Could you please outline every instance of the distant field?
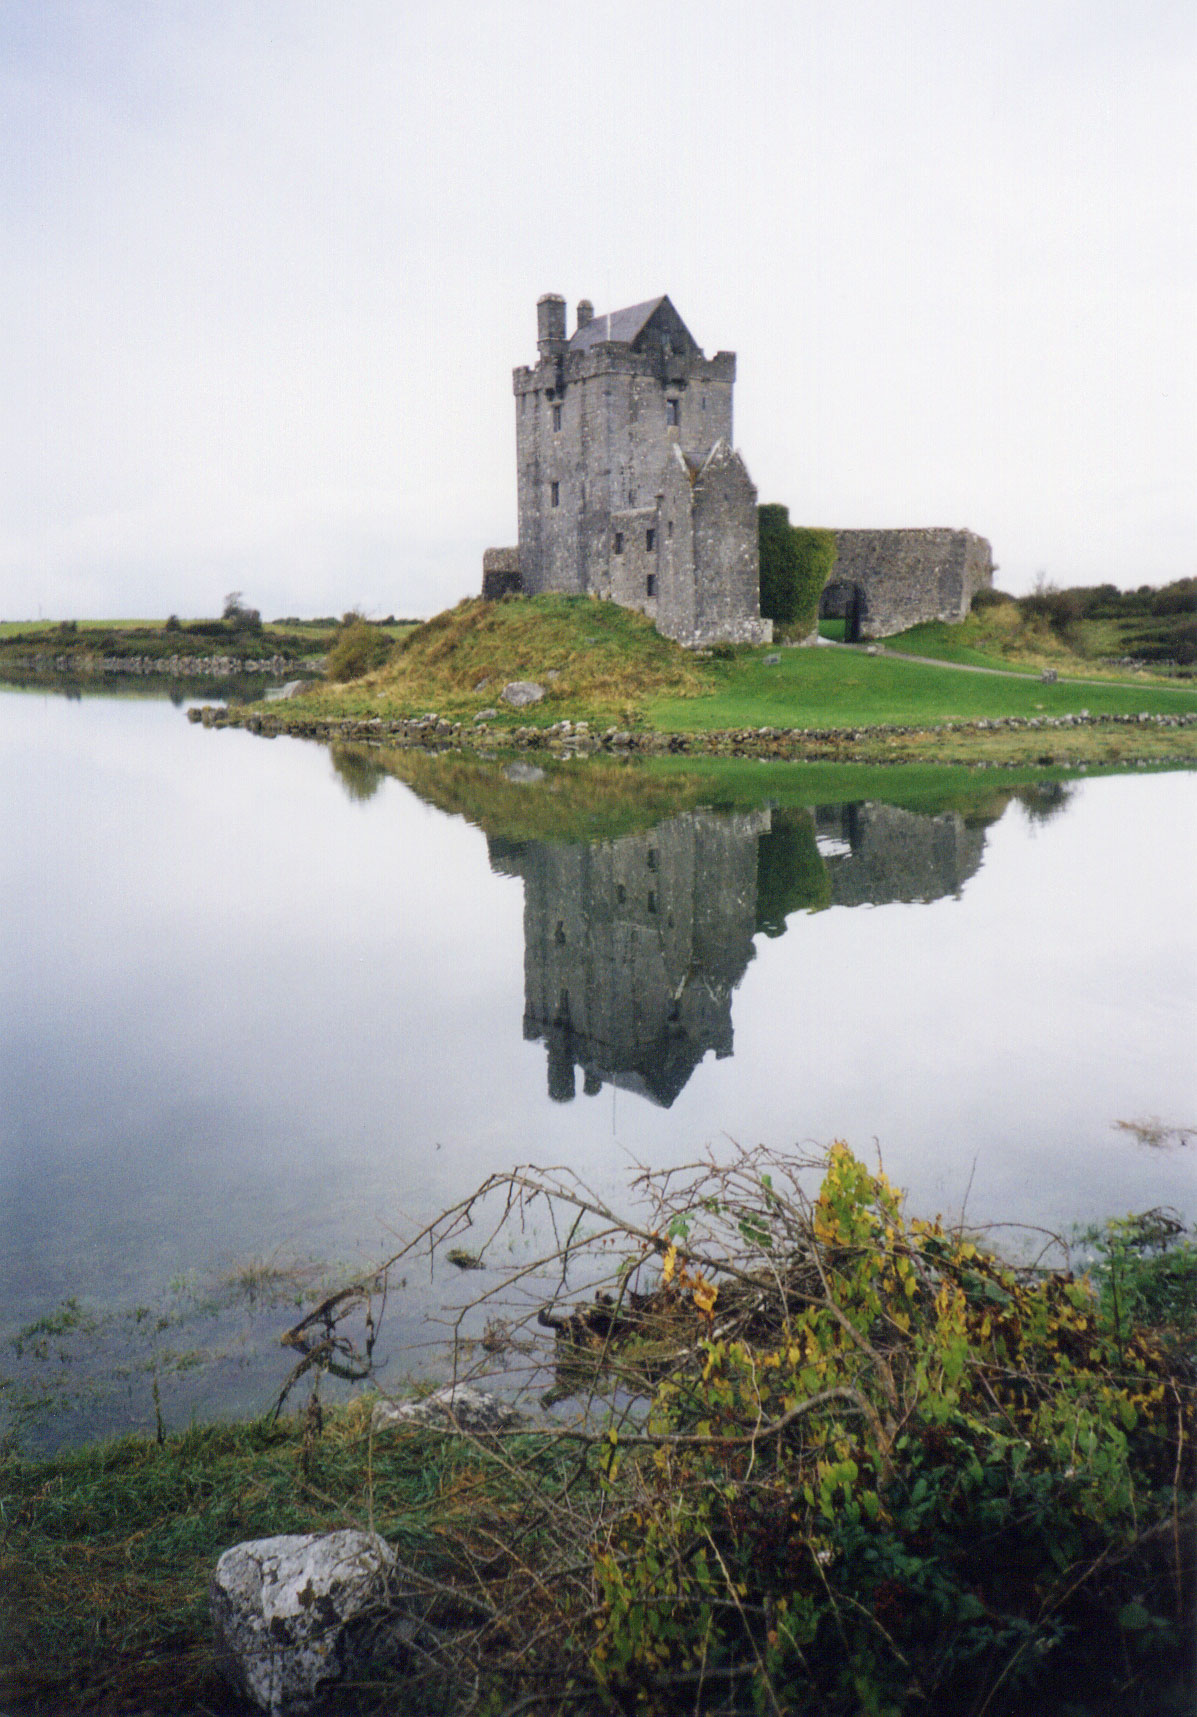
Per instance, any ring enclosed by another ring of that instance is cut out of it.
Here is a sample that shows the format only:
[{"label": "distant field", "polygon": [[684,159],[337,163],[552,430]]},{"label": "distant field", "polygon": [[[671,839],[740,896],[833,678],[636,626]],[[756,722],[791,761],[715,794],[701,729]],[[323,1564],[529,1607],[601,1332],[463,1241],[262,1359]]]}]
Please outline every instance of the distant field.
[{"label": "distant field", "polygon": [[[165,622],[160,619],[127,619],[97,620],[91,619],[74,622],[79,631],[96,631],[161,630]],[[0,621],[0,638],[24,634],[57,632],[61,623],[57,620]]]}]

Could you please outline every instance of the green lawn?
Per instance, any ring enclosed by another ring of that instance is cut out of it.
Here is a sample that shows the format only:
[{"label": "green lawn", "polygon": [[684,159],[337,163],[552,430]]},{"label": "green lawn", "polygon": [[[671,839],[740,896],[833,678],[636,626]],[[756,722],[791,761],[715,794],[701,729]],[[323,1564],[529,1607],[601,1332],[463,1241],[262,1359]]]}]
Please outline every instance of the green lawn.
[{"label": "green lawn", "polygon": [[759,726],[837,728],[883,724],[917,725],[998,717],[1072,714],[1181,713],[1197,711],[1197,688],[1112,680],[1096,685],[1063,680],[1048,685],[1029,675],[1007,678],[984,674],[970,674],[894,657],[823,648],[781,649],[779,664],[764,666],[765,650],[754,650],[711,665],[716,689],[709,695],[692,698],[657,698],[646,702],[645,715],[650,725],[663,730],[696,731]]},{"label": "green lawn", "polygon": [[[986,650],[966,643],[967,632],[960,626],[937,622],[926,622],[880,641],[881,648],[891,652],[1024,674],[1037,677],[1040,671],[1039,665],[1002,655],[997,649]],[[1073,671],[1084,669],[1085,663],[1076,662]]]}]

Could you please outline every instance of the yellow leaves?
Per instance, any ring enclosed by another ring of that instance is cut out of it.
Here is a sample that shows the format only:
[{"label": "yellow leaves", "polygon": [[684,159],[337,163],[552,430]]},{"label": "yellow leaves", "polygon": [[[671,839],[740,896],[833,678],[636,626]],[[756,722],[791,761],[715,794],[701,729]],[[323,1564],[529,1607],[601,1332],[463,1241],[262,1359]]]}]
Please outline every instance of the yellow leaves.
[{"label": "yellow leaves", "polygon": [[692,1275],[684,1262],[679,1260],[676,1242],[671,1243],[662,1260],[662,1284],[667,1285],[675,1283],[678,1288],[691,1290],[695,1306],[704,1317],[711,1320],[718,1293],[718,1287],[706,1279],[700,1272]]}]

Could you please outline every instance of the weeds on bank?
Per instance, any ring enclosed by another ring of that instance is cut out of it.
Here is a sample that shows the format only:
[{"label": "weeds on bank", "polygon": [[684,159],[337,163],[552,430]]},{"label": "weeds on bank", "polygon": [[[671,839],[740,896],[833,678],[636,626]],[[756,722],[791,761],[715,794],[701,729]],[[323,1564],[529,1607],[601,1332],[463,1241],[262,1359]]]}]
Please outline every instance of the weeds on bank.
[{"label": "weeds on bank", "polygon": [[[398,1548],[405,1597],[438,1629],[424,1668],[444,1711],[798,1713],[875,1717],[1183,1711],[1190,1696],[1197,1295],[1193,1237],[1161,1211],[1089,1235],[1076,1259],[1052,1236],[1026,1264],[1006,1262],[977,1234],[908,1216],[894,1187],[838,1144],[820,1165],[758,1151],[640,1177],[632,1216],[622,1216],[567,1172],[530,1170],[495,1177],[413,1239],[386,1267],[460,1250],[487,1269],[455,1316],[455,1365],[523,1364],[554,1416],[515,1436],[438,1435],[416,1427],[374,1431],[367,1403],[324,1419],[224,1429],[6,1467],[4,1578],[17,1596],[7,1656],[45,1684],[154,1701],[172,1676],[181,1688],[207,1690],[202,1586],[218,1551],[239,1538],[348,1524],[373,1525]],[[395,1690],[384,1675],[353,1692],[354,1709],[394,1710]],[[408,1710],[420,1696],[418,1680],[399,1696]]]}]

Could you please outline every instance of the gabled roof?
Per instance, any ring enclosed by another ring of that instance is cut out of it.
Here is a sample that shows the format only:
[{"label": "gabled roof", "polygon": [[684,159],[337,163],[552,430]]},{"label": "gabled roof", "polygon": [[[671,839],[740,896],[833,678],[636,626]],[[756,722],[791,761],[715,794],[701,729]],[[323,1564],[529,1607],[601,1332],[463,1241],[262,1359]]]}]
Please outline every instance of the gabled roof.
[{"label": "gabled roof", "polygon": [[596,314],[589,323],[575,333],[569,342],[570,350],[581,351],[606,342],[634,345],[657,314],[667,305],[670,317],[684,333],[697,351],[697,346],[685,325],[665,294],[648,301],[609,313]]},{"label": "gabled roof", "polygon": [[610,341],[631,344],[643,330],[648,321],[665,300],[664,294],[652,300],[607,314],[596,314],[586,326],[576,331],[569,343],[572,350],[583,350],[599,343]]}]

